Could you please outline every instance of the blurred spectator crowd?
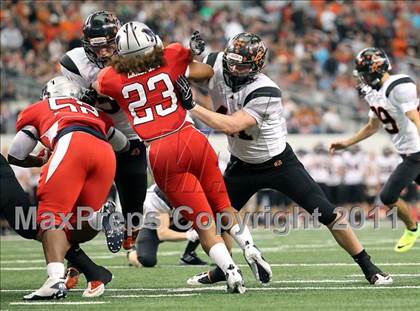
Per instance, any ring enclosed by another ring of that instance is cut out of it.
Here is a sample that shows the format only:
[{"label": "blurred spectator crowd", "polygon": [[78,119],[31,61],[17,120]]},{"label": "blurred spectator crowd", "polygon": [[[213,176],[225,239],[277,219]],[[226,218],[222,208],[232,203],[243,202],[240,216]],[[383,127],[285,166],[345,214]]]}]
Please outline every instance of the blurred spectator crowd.
[{"label": "blurred spectator crowd", "polygon": [[208,52],[222,50],[228,39],[239,32],[248,31],[257,33],[265,40],[269,48],[268,62],[265,71],[283,90],[286,116],[289,122],[289,130],[293,133],[339,133],[345,131],[350,125],[367,119],[367,105],[359,100],[352,77],[353,60],[356,53],[365,47],[376,46],[384,49],[390,57],[395,72],[403,72],[416,79],[420,71],[419,57],[420,5],[419,1],[327,1],[323,0],[299,1],[265,1],[261,0],[247,1],[89,1],[34,1],[2,0],[1,5],[1,133],[13,132],[17,109],[9,103],[18,102],[25,104],[37,99],[42,84],[59,72],[59,59],[68,50],[81,45],[80,39],[84,21],[89,14],[98,10],[114,11],[123,23],[132,20],[143,21],[162,37],[165,43],[179,41],[187,45],[192,31],[198,29],[208,44]]}]

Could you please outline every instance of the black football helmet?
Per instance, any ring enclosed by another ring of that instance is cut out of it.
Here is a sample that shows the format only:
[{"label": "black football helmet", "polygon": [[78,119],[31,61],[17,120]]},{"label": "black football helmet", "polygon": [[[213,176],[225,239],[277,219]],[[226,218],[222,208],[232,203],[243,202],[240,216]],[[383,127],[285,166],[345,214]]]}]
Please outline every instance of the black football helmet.
[{"label": "black football helmet", "polygon": [[83,47],[89,60],[96,64],[99,68],[103,68],[109,60],[110,56],[102,57],[97,54],[102,48],[107,48],[111,51],[111,57],[116,51],[115,37],[121,25],[120,21],[113,13],[105,11],[98,11],[88,16],[83,27],[83,37],[82,39]]},{"label": "black football helmet", "polygon": [[235,93],[243,86],[255,80],[255,77],[262,69],[264,65],[266,55],[268,50],[263,40],[258,35],[251,33],[240,33],[231,39],[224,50],[223,61],[223,74],[225,82]]},{"label": "black football helmet", "polygon": [[390,62],[387,55],[383,50],[374,47],[370,47],[364,49],[357,54],[355,61],[355,70],[354,75],[356,76],[363,82],[375,89],[379,89],[381,85],[381,80],[384,74],[392,69]]}]

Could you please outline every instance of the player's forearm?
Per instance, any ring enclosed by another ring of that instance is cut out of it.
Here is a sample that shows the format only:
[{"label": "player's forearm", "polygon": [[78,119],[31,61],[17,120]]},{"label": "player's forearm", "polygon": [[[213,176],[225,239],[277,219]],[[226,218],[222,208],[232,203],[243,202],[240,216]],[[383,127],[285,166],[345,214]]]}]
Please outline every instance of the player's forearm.
[{"label": "player's forearm", "polygon": [[233,121],[231,116],[225,115],[215,112],[209,110],[203,107],[196,105],[191,111],[193,115],[210,127],[216,130],[221,131],[227,134],[227,135],[231,135],[240,132],[241,130]]},{"label": "player's forearm", "polygon": [[8,155],[8,162],[12,165],[14,165],[22,167],[40,167],[44,165],[45,164],[45,160],[43,158],[31,155],[28,155],[25,159],[21,160],[18,159],[10,155]]},{"label": "player's forearm", "polygon": [[185,232],[179,232],[172,230],[168,228],[164,228],[166,229],[158,229],[157,232],[158,237],[160,241],[183,241],[187,239],[186,234]]},{"label": "player's forearm", "polygon": [[366,139],[371,136],[377,132],[378,128],[374,126],[371,124],[367,124],[354,135],[348,139],[346,140],[346,144],[349,146],[356,144],[361,141]]}]

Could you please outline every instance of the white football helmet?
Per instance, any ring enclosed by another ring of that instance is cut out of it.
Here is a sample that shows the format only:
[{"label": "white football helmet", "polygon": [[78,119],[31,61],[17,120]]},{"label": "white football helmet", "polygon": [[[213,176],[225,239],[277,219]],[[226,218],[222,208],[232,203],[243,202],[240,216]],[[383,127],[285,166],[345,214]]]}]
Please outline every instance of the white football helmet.
[{"label": "white football helmet", "polygon": [[162,42],[158,35],[155,34],[146,24],[139,22],[128,22],[121,27],[117,33],[115,40],[117,45],[117,53],[121,56],[138,56],[146,55],[154,51],[154,47],[163,47]]},{"label": "white football helmet", "polygon": [[80,98],[82,91],[81,87],[74,82],[63,76],[57,76],[48,81],[42,90],[41,98],[44,99],[52,97],[71,97]]}]

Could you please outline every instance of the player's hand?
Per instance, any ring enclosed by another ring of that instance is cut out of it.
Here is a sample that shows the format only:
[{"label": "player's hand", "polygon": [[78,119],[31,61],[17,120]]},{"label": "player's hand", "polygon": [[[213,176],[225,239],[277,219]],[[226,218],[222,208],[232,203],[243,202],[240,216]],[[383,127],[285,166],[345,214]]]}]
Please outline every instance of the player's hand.
[{"label": "player's hand", "polygon": [[345,141],[338,141],[330,144],[329,149],[329,151],[332,155],[335,151],[339,150],[347,149],[348,145]]},{"label": "player's hand", "polygon": [[194,242],[198,240],[199,239],[199,235],[198,234],[194,229],[190,229],[190,230],[186,232],[186,236],[187,240],[192,241],[190,242]]},{"label": "player's hand", "polygon": [[182,75],[177,79],[176,84],[176,86],[181,95],[182,99],[182,100],[181,104],[184,109],[189,110],[193,109],[194,108],[196,104],[193,98],[192,94],[192,90],[189,82],[187,78],[183,75]]},{"label": "player's hand", "polygon": [[205,49],[205,47],[206,43],[205,43],[198,30],[194,31],[192,35],[189,43],[190,49],[194,55],[201,55]]},{"label": "player's hand", "polygon": [[98,94],[96,90],[92,88],[90,88],[83,91],[81,97],[80,96],[80,101],[81,101],[92,106],[95,106],[98,100]]}]

